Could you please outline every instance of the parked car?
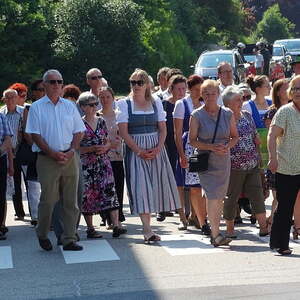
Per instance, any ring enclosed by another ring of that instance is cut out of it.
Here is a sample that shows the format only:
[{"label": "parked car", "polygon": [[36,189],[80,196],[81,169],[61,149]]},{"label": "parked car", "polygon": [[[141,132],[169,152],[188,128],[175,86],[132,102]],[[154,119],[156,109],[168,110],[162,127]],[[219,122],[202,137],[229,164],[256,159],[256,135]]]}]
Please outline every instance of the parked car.
[{"label": "parked car", "polygon": [[201,54],[195,66],[193,66],[195,74],[199,75],[206,79],[208,78],[213,79],[217,79],[218,77],[217,70],[217,66],[222,62],[229,62],[232,66],[236,85],[237,84],[245,80],[247,64],[244,64],[241,55],[237,49],[233,49],[231,50],[226,50],[206,51]]},{"label": "parked car", "polygon": [[270,75],[272,71],[272,70],[275,66],[276,65],[280,64],[282,67],[285,74],[289,73],[290,69],[290,64],[292,59],[285,46],[280,44],[274,44],[273,47],[272,53],[272,57],[270,61]]}]

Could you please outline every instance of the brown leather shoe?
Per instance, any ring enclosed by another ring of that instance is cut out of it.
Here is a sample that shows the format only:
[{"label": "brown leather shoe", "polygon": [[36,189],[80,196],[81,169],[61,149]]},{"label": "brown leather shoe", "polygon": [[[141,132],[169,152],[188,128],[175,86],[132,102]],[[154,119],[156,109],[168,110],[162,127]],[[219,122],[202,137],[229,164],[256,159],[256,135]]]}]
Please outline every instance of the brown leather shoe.
[{"label": "brown leather shoe", "polygon": [[63,245],[63,250],[68,251],[79,251],[83,250],[83,247],[74,242],[70,242],[70,243],[64,246]]},{"label": "brown leather shoe", "polygon": [[52,246],[52,245],[49,239],[48,238],[46,239],[40,239],[39,237],[38,241],[39,239],[39,243],[40,247],[46,251],[51,251],[53,249]]}]

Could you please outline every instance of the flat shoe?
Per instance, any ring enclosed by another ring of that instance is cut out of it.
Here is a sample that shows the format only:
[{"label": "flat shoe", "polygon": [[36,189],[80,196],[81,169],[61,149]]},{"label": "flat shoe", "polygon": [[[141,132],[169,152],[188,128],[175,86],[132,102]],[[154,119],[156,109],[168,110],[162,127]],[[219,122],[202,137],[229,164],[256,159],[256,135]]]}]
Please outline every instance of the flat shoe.
[{"label": "flat shoe", "polygon": [[211,244],[215,247],[229,245],[229,244],[232,240],[232,239],[225,237],[221,234],[218,234],[215,238],[211,237]]},{"label": "flat shoe", "polygon": [[113,232],[112,236],[115,238],[118,237],[122,234],[123,234],[127,233],[127,229],[120,227],[115,227],[113,228]]},{"label": "flat shoe", "polygon": [[180,231],[187,230],[187,223],[181,222],[182,223],[178,226],[178,230]]},{"label": "flat shoe", "polygon": [[278,248],[280,249],[276,249],[276,250],[279,254],[284,256],[285,255],[291,255],[292,254],[292,250],[288,248],[289,249],[284,249]]},{"label": "flat shoe", "polygon": [[83,247],[74,242],[70,242],[70,243],[64,246],[63,245],[63,250],[68,251],[79,251],[83,250]]},{"label": "flat shoe", "polygon": [[231,234],[226,233],[225,236],[227,238],[232,239],[236,239],[237,237],[237,235],[235,233]]},{"label": "flat shoe", "polygon": [[87,238],[90,239],[98,239],[104,237],[101,234],[94,229],[89,229],[85,232],[87,233]]},{"label": "flat shoe", "polygon": [[5,234],[3,234],[0,230],[0,240],[6,240],[6,238]]},{"label": "flat shoe", "polygon": [[150,242],[156,242],[161,240],[160,236],[156,235],[157,234],[152,233],[152,235],[148,236],[144,236],[144,241],[145,243],[150,244]]},{"label": "flat shoe", "polygon": [[48,238],[46,239],[40,239],[39,237],[38,241],[39,239],[39,243],[40,247],[46,251],[51,251],[53,249],[52,246],[52,245],[49,239]]}]

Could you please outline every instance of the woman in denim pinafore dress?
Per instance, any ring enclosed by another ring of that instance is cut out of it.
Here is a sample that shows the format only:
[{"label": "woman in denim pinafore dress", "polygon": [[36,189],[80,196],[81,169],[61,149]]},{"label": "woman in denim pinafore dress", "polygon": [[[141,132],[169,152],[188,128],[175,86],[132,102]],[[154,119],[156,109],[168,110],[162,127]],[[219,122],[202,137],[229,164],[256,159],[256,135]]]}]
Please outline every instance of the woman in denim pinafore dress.
[{"label": "woman in denim pinafore dress", "polygon": [[173,172],[164,145],[166,135],[165,114],[160,100],[153,100],[149,86],[148,74],[142,70],[138,69],[130,76],[131,92],[129,98],[117,102],[118,109],[117,118],[120,134],[126,143],[124,157],[126,183],[127,187],[130,206],[132,214],[139,214],[143,225],[144,240],[147,242],[154,241],[159,241],[161,238],[152,231],[150,224],[151,213],[163,212],[176,210],[180,207],[179,202],[179,197]]}]

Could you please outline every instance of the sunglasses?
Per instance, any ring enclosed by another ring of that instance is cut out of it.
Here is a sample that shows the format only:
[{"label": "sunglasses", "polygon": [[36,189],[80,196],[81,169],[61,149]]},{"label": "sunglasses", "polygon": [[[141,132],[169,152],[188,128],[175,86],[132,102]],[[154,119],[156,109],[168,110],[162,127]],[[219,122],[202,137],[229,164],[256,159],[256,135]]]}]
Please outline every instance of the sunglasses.
[{"label": "sunglasses", "polygon": [[56,83],[59,84],[63,84],[63,80],[47,80],[46,82],[52,85],[55,85]]},{"label": "sunglasses", "polygon": [[143,80],[139,80],[135,81],[136,80],[130,80],[130,84],[133,86],[138,85],[139,86],[143,86],[144,85],[144,81]]},{"label": "sunglasses", "polygon": [[241,97],[244,99],[242,100],[251,100],[251,95],[249,95]]},{"label": "sunglasses", "polygon": [[101,75],[96,75],[98,76],[94,76],[90,77],[91,80],[95,80],[103,78],[103,76]]},{"label": "sunglasses", "polygon": [[97,107],[99,104],[99,102],[93,102],[95,103],[90,103],[83,105],[86,106],[93,107]]}]

